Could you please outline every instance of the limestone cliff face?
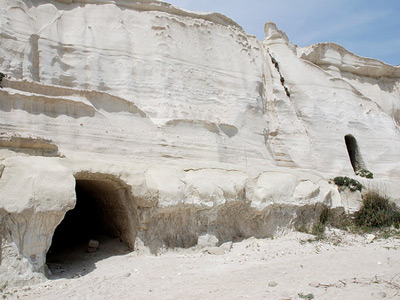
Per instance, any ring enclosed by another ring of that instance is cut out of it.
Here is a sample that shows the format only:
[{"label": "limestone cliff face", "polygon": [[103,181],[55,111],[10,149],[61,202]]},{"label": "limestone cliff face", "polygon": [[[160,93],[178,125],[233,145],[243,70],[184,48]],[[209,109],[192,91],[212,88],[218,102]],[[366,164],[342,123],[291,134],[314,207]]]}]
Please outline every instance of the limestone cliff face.
[{"label": "limestone cliff face", "polygon": [[163,247],[188,247],[196,244],[199,234],[213,234],[222,242],[241,236],[264,237],[306,221],[303,216],[318,217],[319,204],[355,210],[361,197],[359,192],[341,191],[329,181],[335,176],[353,176],[356,169],[368,169],[374,173],[375,180],[359,179],[366,187],[380,189],[398,201],[400,172],[400,69],[372,59],[361,58],[334,44],[320,44],[300,49],[292,46],[285,34],[272,23],[265,24],[266,39],[260,41],[249,35],[233,21],[222,15],[188,12],[165,3],[154,1],[52,1],[0,0],[0,72],[8,75],[1,81],[0,98],[0,222],[1,228],[0,281],[9,281],[13,284],[39,280],[45,269],[46,256],[56,227],[80,197],[76,191],[83,190],[106,213],[102,216],[107,232],[119,237],[133,249],[138,239],[153,250]]},{"label": "limestone cliff face", "polygon": [[344,163],[347,154],[343,149],[343,137],[350,134],[356,138],[360,152],[360,158],[363,162],[365,168],[372,169],[381,177],[399,176],[398,167],[395,157],[399,148],[399,122],[398,117],[399,111],[400,87],[399,82],[400,68],[387,65],[376,60],[359,57],[334,44],[320,44],[302,49],[295,48],[281,35],[273,24],[266,24],[266,30],[271,32],[263,42],[267,50],[279,63],[279,69],[291,94],[292,104],[287,104],[294,108],[297,117],[305,127],[314,155],[315,168],[324,173],[330,170],[343,171]]},{"label": "limestone cliff face", "polygon": [[[16,133],[27,132],[53,140],[63,154],[82,152],[105,155],[114,154],[129,158],[180,159],[210,163],[225,161],[245,165],[245,157],[262,162],[269,158],[262,142],[256,151],[248,149],[243,142],[249,143],[263,132],[261,125],[253,122],[261,117],[263,60],[259,42],[226,17],[186,13],[166,4],[151,2],[122,1],[99,4],[82,2],[65,5],[56,3],[39,5],[27,2],[10,1],[9,9],[3,10],[2,21],[3,42],[2,57],[6,58],[1,65],[12,78],[35,83],[17,87],[10,82],[11,87],[18,91],[18,95],[9,96],[6,109],[10,110],[18,103],[24,107],[19,112],[25,121],[15,128]],[[69,120],[69,130],[57,138],[51,133],[42,133],[47,124],[53,128],[65,128],[65,117]],[[22,116],[24,113],[42,115],[45,118],[32,127],[31,121]],[[35,104],[29,104],[31,95],[22,98],[21,92],[33,93],[40,98]],[[241,133],[237,130],[246,122],[250,131]],[[244,159],[237,161],[236,152],[242,153]],[[247,118],[246,114],[256,114],[257,118]],[[87,143],[88,134],[92,142]]]}]

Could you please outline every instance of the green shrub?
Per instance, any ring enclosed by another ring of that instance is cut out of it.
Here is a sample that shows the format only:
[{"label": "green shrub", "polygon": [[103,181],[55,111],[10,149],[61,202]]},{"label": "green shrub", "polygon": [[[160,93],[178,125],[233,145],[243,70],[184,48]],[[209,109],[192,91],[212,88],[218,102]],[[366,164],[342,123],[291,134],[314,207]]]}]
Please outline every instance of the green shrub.
[{"label": "green shrub", "polygon": [[298,296],[299,298],[307,300],[311,300],[314,299],[314,295],[311,293],[310,293],[306,295],[305,295],[301,293],[299,293]]},{"label": "green shrub", "polygon": [[339,186],[343,186],[345,185],[344,178],[345,177],[335,177],[334,179],[334,183]]},{"label": "green shrub", "polygon": [[368,179],[373,179],[373,173],[368,170],[364,169],[362,169],[355,172],[355,174],[359,176],[364,177]]},{"label": "green shrub", "polygon": [[316,236],[320,239],[323,237],[325,230],[325,224],[324,224],[320,222],[316,222],[318,223],[314,223],[311,233]]},{"label": "green shrub", "polygon": [[330,209],[326,206],[324,206],[320,215],[319,219],[320,223],[324,224],[324,226],[327,222],[330,214]]},{"label": "green shrub", "polygon": [[334,183],[339,186],[344,186],[349,188],[353,192],[358,190],[360,191],[362,190],[362,186],[361,183],[354,179],[347,177],[335,177],[334,179]]},{"label": "green shrub", "polygon": [[[400,238],[400,209],[386,197],[380,195],[376,192],[370,191],[363,195],[361,208],[353,214],[346,214],[344,208],[331,208],[324,206],[320,211],[319,218],[315,219],[311,228],[303,223],[295,229],[299,231],[312,234],[316,237],[306,241],[313,242],[325,239],[325,230],[326,226],[330,226],[355,233],[360,234],[371,232],[383,238],[395,237]],[[345,177],[337,177],[335,181],[345,186],[346,182]]]},{"label": "green shrub", "polygon": [[389,199],[380,195],[376,192],[369,192],[363,196],[363,202],[361,207],[359,211],[354,214],[354,220],[356,225],[365,228],[378,228],[394,226],[398,228],[400,225],[400,213],[394,203],[390,203]]}]

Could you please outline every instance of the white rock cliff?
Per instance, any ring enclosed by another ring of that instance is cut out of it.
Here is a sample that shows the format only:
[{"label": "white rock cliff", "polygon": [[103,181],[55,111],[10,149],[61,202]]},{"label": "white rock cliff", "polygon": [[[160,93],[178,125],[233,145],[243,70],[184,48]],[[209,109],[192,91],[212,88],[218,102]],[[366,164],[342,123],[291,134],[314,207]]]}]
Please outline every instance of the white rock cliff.
[{"label": "white rock cliff", "polygon": [[41,280],[45,272],[46,258],[55,231],[67,212],[80,201],[93,203],[92,209],[99,211],[105,232],[118,237],[134,250],[136,240],[155,251],[163,247],[189,247],[197,244],[198,237],[208,234],[217,238],[220,244],[238,237],[266,237],[316,219],[322,206],[343,207],[349,212],[358,208],[362,193],[339,189],[330,180],[336,176],[354,176],[358,168],[373,171],[374,180],[356,177],[366,188],[380,190],[398,202],[400,191],[400,68],[355,55],[333,43],[296,48],[272,22],[265,25],[266,37],[262,42],[248,34],[236,23],[223,15],[189,12],[165,3],[150,0],[132,1],[73,0],[61,1],[0,0],[0,71],[6,75],[0,83],[0,283],[22,284]]}]

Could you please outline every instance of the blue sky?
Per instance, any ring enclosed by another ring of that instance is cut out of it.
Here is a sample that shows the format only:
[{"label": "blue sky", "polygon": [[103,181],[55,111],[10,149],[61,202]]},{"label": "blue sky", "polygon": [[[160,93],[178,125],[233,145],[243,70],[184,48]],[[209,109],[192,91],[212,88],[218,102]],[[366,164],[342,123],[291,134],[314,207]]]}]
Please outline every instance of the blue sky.
[{"label": "blue sky", "polygon": [[260,39],[264,38],[264,25],[266,21],[272,21],[287,34],[291,42],[301,47],[321,42],[334,42],[340,44],[350,51],[361,56],[375,58],[393,65],[400,65],[400,0],[266,0],[165,0],[168,2],[188,10],[218,12],[228,16],[242,26],[247,32],[256,36]]}]

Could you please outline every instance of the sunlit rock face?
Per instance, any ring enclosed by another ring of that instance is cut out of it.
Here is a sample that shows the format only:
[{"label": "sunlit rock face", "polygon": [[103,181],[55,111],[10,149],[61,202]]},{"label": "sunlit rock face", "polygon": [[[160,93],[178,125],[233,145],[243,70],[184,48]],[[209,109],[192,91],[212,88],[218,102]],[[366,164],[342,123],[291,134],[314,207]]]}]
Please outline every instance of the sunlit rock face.
[{"label": "sunlit rock face", "polygon": [[331,170],[342,170],[347,167],[343,162],[347,153],[343,152],[344,142],[344,136],[351,135],[356,139],[365,168],[373,170],[381,176],[399,176],[398,167],[395,157],[398,153],[399,145],[399,128],[398,113],[400,94],[399,84],[400,68],[387,65],[378,61],[359,57],[334,44],[320,44],[304,48],[294,48],[273,24],[266,24],[266,30],[271,32],[263,42],[265,49],[279,64],[279,70],[291,95],[288,105],[293,108],[297,117],[305,128],[314,154],[314,161],[318,170],[324,172]]},{"label": "sunlit rock face", "polygon": [[[0,71],[6,75],[0,83],[0,227],[1,238],[0,281],[18,284],[41,280],[46,269],[46,255],[53,241],[70,239],[74,232],[66,224],[98,225],[107,234],[118,237],[132,249],[140,242],[154,252],[164,247],[189,247],[196,245],[199,236],[206,234],[216,237],[220,243],[239,237],[266,237],[318,219],[322,205],[353,211],[358,208],[362,193],[339,188],[330,182],[334,176],[350,176],[359,180],[368,189],[378,189],[398,201],[400,172],[398,157],[400,153],[400,69],[372,59],[361,58],[334,44],[321,44],[297,49],[273,23],[266,23],[266,37],[262,42],[249,35],[236,23],[223,15],[188,12],[165,3],[153,1],[52,1],[2,0],[0,11]],[[369,169],[374,175],[374,179],[357,178],[354,173],[360,169]],[[98,218],[84,217],[92,210],[98,212]],[[54,231],[63,219],[61,235]],[[76,203],[86,203],[82,212]]]},{"label": "sunlit rock face", "polygon": [[[19,133],[26,132],[48,137],[56,143],[63,154],[82,152],[93,153],[96,158],[100,155],[113,155],[122,156],[126,159],[143,158],[160,160],[173,159],[197,161],[200,165],[224,162],[246,165],[246,160],[256,160],[258,164],[271,161],[263,143],[248,148],[256,138],[263,142],[262,104],[263,53],[256,38],[250,37],[232,21],[223,16],[186,13],[166,4],[148,1],[137,3],[133,1],[122,1],[118,4],[80,3],[65,5],[54,3],[40,4],[10,1],[9,9],[3,9],[2,28],[3,33],[2,62],[3,69],[14,79],[37,83],[28,88],[10,85],[18,91],[18,95],[9,96],[6,110],[12,109],[17,105],[21,105],[20,116],[23,120],[14,131]],[[56,140],[53,133],[42,131],[48,126],[64,132]],[[31,104],[32,93],[41,99]],[[35,115],[35,119],[25,118],[26,113]],[[246,131],[239,132],[239,127],[245,127]],[[237,160],[237,153],[241,153],[242,159]],[[70,129],[65,131],[65,121]],[[21,96],[22,91],[30,94]],[[32,127],[32,122],[39,125]],[[87,143],[89,134],[91,142]]]}]

